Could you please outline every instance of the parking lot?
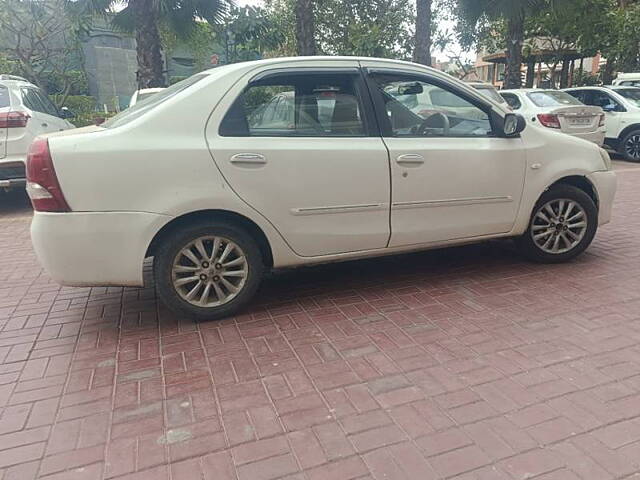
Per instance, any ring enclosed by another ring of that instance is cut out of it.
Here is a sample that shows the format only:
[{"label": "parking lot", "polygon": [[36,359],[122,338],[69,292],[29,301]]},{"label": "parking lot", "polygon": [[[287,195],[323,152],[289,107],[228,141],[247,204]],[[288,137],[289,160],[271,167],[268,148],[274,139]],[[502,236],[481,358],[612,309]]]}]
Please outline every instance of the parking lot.
[{"label": "parking lot", "polygon": [[504,242],[282,272],[268,279],[252,309],[236,319],[198,324],[174,316],[157,303],[151,281],[145,289],[59,287],[44,274],[33,253],[29,236],[30,208],[23,194],[0,194],[0,480],[90,480],[107,478],[169,480],[367,479],[594,480],[640,478],[640,165],[617,162],[620,185],[612,224],[602,228],[588,253],[571,264],[553,266],[527,264]]}]

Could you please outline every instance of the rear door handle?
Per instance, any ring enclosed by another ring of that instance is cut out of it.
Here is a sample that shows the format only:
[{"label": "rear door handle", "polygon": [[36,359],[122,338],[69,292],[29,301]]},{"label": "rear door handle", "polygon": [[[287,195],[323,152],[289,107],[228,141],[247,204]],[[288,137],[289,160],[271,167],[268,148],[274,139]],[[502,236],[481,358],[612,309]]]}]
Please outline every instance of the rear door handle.
[{"label": "rear door handle", "polygon": [[241,153],[232,156],[230,162],[237,165],[263,165],[267,163],[265,156],[260,154],[254,153]]},{"label": "rear door handle", "polygon": [[405,154],[397,157],[396,162],[400,165],[409,167],[411,166],[416,167],[424,164],[425,160],[423,156],[419,154]]}]

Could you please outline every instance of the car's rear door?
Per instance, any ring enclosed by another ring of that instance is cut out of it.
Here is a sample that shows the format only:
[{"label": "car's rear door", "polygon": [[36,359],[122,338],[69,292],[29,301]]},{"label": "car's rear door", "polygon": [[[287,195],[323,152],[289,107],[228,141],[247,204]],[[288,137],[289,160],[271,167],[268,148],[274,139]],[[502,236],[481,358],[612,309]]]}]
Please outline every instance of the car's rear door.
[{"label": "car's rear door", "polygon": [[249,81],[243,81],[228,93],[214,113],[208,124],[206,134],[216,164],[236,194],[274,225],[298,255],[308,257],[386,248],[390,236],[389,217],[390,186],[388,153],[376,127],[368,94],[360,70],[354,63],[353,68],[283,69],[262,72]]}]

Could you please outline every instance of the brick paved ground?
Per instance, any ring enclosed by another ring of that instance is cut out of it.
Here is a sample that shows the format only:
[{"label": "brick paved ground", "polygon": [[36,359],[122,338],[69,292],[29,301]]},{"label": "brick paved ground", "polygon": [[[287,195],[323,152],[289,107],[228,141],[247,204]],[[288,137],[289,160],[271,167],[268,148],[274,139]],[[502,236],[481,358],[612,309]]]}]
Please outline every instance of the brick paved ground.
[{"label": "brick paved ground", "polygon": [[100,288],[60,288],[43,274],[32,253],[28,233],[30,213],[18,197],[3,197],[0,206],[0,480],[90,480],[108,478],[139,480],[383,479],[570,480],[640,479],[640,166],[620,164],[620,191],[613,224],[601,230],[589,254],[571,265],[537,266],[522,262],[505,242],[311,269],[279,275],[269,281],[253,311],[233,320],[200,324],[174,317],[156,303],[153,289]]}]

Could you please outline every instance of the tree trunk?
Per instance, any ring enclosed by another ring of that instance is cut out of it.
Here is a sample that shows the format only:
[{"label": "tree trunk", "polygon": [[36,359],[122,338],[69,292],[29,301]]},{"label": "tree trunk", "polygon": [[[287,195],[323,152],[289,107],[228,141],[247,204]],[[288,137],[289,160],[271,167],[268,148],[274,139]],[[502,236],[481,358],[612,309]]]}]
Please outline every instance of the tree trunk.
[{"label": "tree trunk", "polygon": [[154,8],[155,0],[136,0],[131,3],[134,11],[136,30],[136,37],[137,59],[138,67],[137,78],[138,88],[145,88],[162,87],[166,86],[164,74],[164,64],[162,54],[161,41],[158,28],[157,13],[156,9]]},{"label": "tree trunk", "polygon": [[313,7],[313,0],[296,0],[295,10],[296,22],[296,31],[297,49],[298,55],[305,56],[311,56],[316,55],[315,30],[315,23]]},{"label": "tree trunk", "polygon": [[561,69],[560,84],[560,88],[567,88],[569,85],[569,80],[570,62],[567,58],[563,58]]},{"label": "tree trunk", "polygon": [[614,74],[615,66],[616,62],[614,57],[608,58],[605,67],[602,78],[603,85],[608,85],[612,83]]},{"label": "tree trunk", "polygon": [[521,10],[517,15],[508,19],[507,49],[506,66],[504,82],[504,88],[509,89],[516,89],[521,88],[522,84],[521,72],[522,60],[522,50],[524,39],[524,26],[525,20],[524,11]]},{"label": "tree trunk", "polygon": [[431,47],[431,42],[432,0],[417,0],[415,41],[414,62],[429,66],[432,66]]},{"label": "tree trunk", "polygon": [[533,88],[534,84],[535,74],[535,70],[536,64],[535,57],[530,57],[530,58],[527,64],[527,68],[526,81],[525,87],[528,88]]}]

